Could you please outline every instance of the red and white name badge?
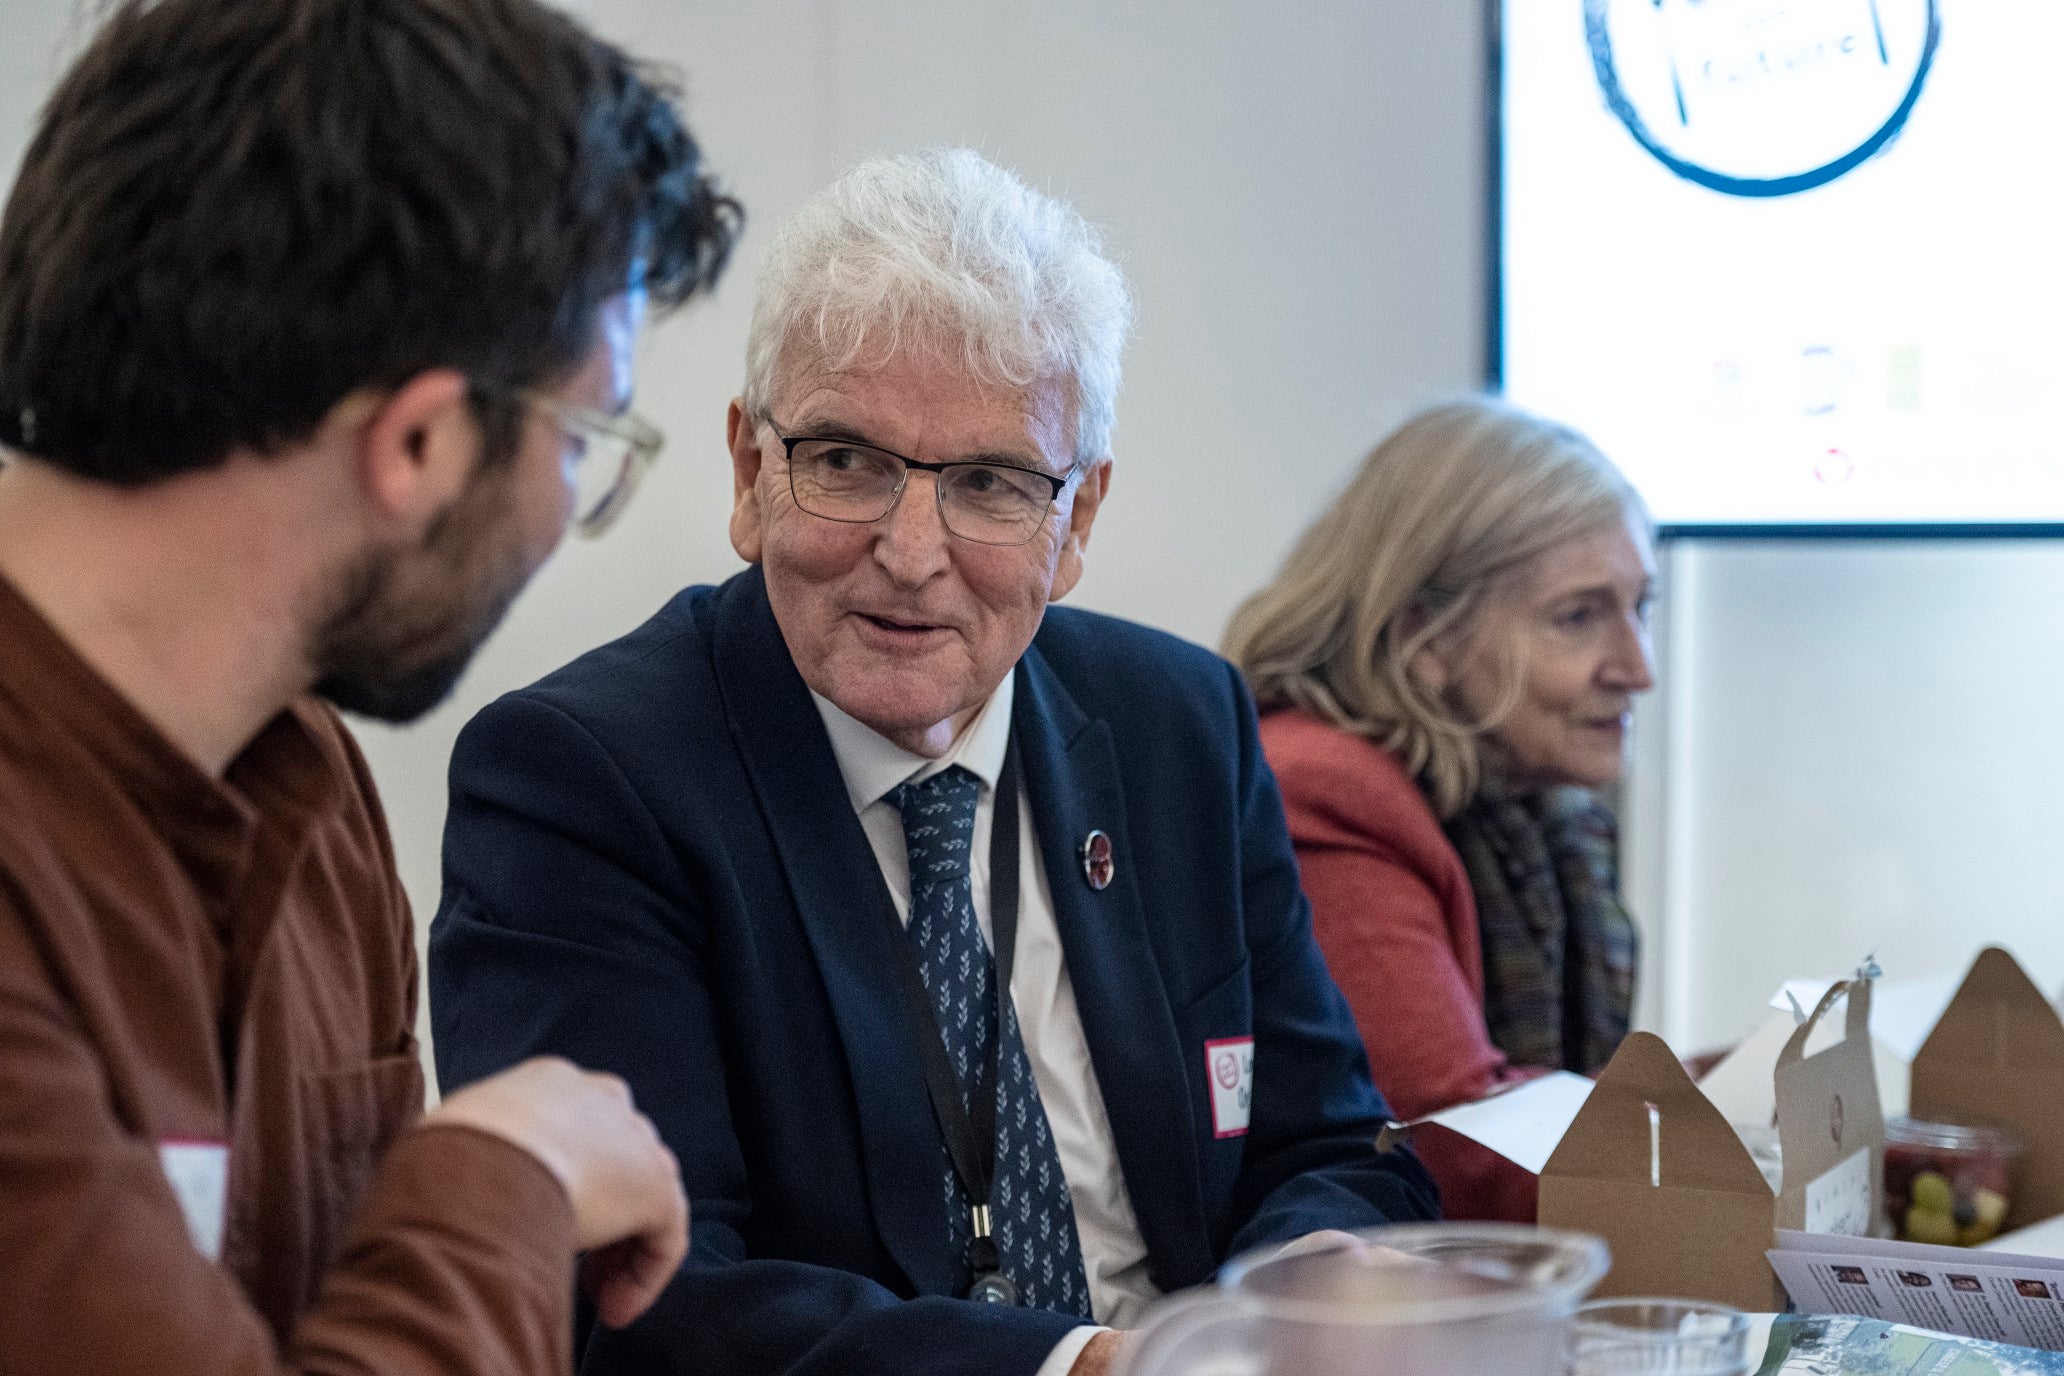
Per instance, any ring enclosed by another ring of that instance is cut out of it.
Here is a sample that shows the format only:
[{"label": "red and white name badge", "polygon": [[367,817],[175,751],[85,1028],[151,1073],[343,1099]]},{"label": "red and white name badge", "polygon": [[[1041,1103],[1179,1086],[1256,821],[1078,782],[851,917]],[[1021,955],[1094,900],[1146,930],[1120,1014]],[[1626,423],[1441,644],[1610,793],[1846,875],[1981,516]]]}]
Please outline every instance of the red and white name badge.
[{"label": "red and white name badge", "polygon": [[159,1143],[160,1164],[180,1205],[191,1238],[197,1250],[211,1261],[220,1260],[226,1214],[229,1149],[226,1143],[170,1139]]},{"label": "red and white name badge", "polygon": [[1211,1097],[1215,1137],[1220,1139],[1243,1135],[1249,1130],[1254,1074],[1254,1040],[1251,1036],[1207,1041],[1204,1047],[1205,1068]]}]

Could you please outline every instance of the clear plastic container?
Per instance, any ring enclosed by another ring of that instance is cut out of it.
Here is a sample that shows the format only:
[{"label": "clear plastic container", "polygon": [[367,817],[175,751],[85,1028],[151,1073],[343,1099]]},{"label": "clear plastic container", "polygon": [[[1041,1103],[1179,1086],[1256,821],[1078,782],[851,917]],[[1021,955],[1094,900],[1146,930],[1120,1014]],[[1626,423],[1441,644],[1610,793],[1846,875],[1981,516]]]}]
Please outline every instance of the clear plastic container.
[{"label": "clear plastic container", "polygon": [[2020,1146],[2009,1134],[1994,1128],[1899,1118],[1888,1122],[1884,1169],[1885,1200],[1894,1229],[1902,1240],[1947,1245],[1976,1246],[1999,1234],[2012,1205],[2012,1165]]},{"label": "clear plastic container", "polygon": [[1272,1249],[1237,1259],[1222,1270],[1220,1283],[1170,1297],[1151,1309],[1120,1360],[1120,1376],[1534,1376],[1562,1376],[1571,1312],[1608,1269],[1608,1251],[1598,1238],[1515,1225],[1450,1223],[1394,1226],[1339,1237],[1307,1251]]},{"label": "clear plastic container", "polygon": [[1653,1298],[1598,1301],[1578,1307],[1571,1326],[1569,1376],[1743,1376],[1749,1369],[1747,1342],[1750,1324],[1745,1314],[1725,1306],[1682,1300]]}]

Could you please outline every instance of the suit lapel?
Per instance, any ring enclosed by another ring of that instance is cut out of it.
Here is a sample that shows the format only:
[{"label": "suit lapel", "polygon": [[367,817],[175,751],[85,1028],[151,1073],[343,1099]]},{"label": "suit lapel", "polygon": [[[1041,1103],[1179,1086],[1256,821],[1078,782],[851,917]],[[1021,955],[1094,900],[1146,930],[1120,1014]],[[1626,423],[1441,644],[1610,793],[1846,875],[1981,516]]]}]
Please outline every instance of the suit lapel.
[{"label": "suit lapel", "polygon": [[921,1293],[950,1294],[958,1279],[958,1259],[950,1255],[941,1192],[942,1155],[934,1144],[935,1120],[900,1001],[894,945],[885,936],[900,933],[900,924],[865,831],[855,816],[826,732],[771,613],[760,569],[754,568],[728,584],[716,622],[716,667],[727,719],[762,808],[840,1033],[858,1110],[872,1211],[887,1249]]},{"label": "suit lapel", "polygon": [[[1144,860],[1130,848],[1122,780],[1109,725],[1084,714],[1034,646],[1019,664],[1013,723],[1024,758],[1025,778],[1065,960],[1127,1185],[1156,1279],[1207,1276],[1215,1265],[1203,1212],[1186,1052],[1180,1046],[1137,885]],[[1108,888],[1092,890],[1083,871],[1080,847],[1093,828],[1109,836],[1116,865]]]}]

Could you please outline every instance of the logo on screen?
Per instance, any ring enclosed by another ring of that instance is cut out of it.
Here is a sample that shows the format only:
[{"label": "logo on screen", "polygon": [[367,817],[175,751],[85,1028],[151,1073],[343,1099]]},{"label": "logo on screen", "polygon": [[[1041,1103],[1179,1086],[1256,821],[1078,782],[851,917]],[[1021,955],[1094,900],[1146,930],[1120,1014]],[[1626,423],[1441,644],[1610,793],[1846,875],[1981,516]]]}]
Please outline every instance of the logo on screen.
[{"label": "logo on screen", "polygon": [[1676,175],[1721,193],[1768,198],[1796,193],[1836,180],[1891,144],[1907,123],[1923,87],[1940,38],[1936,0],[1585,0],[1586,29],[1594,67],[1608,105],[1642,146]]}]

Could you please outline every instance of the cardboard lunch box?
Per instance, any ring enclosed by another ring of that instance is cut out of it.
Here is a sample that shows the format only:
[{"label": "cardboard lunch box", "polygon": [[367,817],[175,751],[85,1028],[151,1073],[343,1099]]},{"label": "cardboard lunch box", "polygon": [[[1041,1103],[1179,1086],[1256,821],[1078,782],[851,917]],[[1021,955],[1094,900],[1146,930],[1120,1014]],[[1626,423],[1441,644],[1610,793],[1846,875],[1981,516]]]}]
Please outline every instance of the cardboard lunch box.
[{"label": "cardboard lunch box", "polygon": [[2011,1231],[2064,1213],[2064,1024],[2057,1009],[2008,952],[1990,947],[1979,954],[1951,1002],[1912,1062],[1911,1115],[1920,1119],[2001,1127],[2018,1141],[2020,1150],[2012,1168],[2012,1198],[2005,1226]]},{"label": "cardboard lunch box", "polygon": [[[2064,1024],[2056,1008],[2007,951],[1988,947],[1961,976],[1936,975],[1873,987],[1870,1020],[1881,1105],[1885,1115],[2003,1128],[2022,1145],[2014,1166],[2007,1230],[2021,1229],[2064,1214]],[[1732,1123],[1769,1121],[1774,1108],[1772,1064],[1796,1025],[1790,1013],[1775,1012],[1699,1085]],[[1814,982],[1797,980],[1786,989],[1807,990]]]},{"label": "cardboard lunch box", "polygon": [[[1858,980],[1833,985],[1784,1045],[1774,1066],[1775,1118],[1784,1161],[1783,1190],[1774,1194],[1738,1132],[1693,1082],[1668,1044],[1648,1033],[1631,1034],[1613,1057],[1541,1172],[1539,1224],[1599,1235],[1611,1248],[1613,1267],[1595,1292],[1600,1297],[1661,1295],[1710,1301],[1756,1312],[1782,1310],[1787,1302],[1766,1257],[1778,1228],[1868,1234],[1882,1211],[1884,1133],[1869,1035],[1870,981]],[[1840,1040],[1809,1053],[1809,1045],[1837,1005],[1847,1005]]]}]

